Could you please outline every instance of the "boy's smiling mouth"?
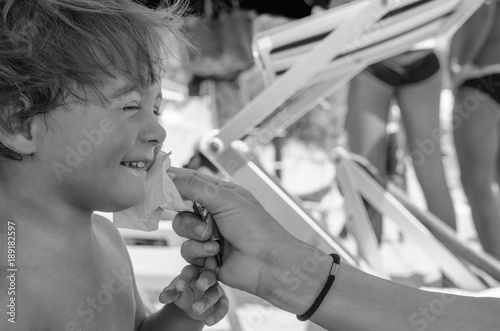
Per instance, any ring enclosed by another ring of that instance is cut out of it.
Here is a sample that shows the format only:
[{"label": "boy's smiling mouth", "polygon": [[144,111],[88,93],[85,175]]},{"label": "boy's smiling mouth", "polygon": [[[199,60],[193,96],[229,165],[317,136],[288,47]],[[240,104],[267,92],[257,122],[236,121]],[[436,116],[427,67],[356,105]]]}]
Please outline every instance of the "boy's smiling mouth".
[{"label": "boy's smiling mouth", "polygon": [[146,164],[146,162],[144,161],[134,161],[130,162],[121,162],[120,164],[125,166],[128,167],[132,168],[145,170]]},{"label": "boy's smiling mouth", "polygon": [[149,160],[144,160],[142,161],[124,161],[120,162],[120,165],[126,168],[133,176],[138,177],[145,177],[147,174],[147,167]]}]

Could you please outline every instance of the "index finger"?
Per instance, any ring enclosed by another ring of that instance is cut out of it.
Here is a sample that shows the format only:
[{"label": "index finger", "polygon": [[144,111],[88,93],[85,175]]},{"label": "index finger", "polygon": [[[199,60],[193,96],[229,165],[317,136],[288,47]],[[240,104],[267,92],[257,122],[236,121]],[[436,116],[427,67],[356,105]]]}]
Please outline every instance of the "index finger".
[{"label": "index finger", "polygon": [[195,172],[187,172],[183,171],[181,172],[177,171],[172,177],[169,172],[169,174],[177,188],[180,194],[183,198],[201,203],[204,206],[213,214],[219,213],[223,204],[232,198],[231,189],[223,186],[212,183],[195,175]]},{"label": "index finger", "polygon": [[[179,175],[190,176],[195,176],[201,179],[214,185],[220,186],[234,191],[239,194],[248,199],[255,202],[258,202],[256,198],[246,189],[241,186],[234,183],[222,180],[216,177],[210,176],[206,174],[201,173],[194,170],[181,168],[169,167],[167,171],[172,179]],[[199,202],[203,204],[200,200]]]},{"label": "index finger", "polygon": [[215,185],[219,185],[230,189],[235,189],[240,186],[236,184],[226,181],[220,179],[216,177],[201,173],[191,169],[172,167],[172,166],[167,169],[167,171],[171,176],[172,174],[175,176],[179,175],[190,176],[195,176],[200,178]]}]

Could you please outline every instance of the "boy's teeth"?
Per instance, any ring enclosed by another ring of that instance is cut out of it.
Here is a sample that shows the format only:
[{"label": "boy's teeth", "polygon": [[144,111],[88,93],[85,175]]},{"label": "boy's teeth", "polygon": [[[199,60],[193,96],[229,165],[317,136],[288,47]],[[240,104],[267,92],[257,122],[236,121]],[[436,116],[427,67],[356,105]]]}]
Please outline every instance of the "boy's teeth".
[{"label": "boy's teeth", "polygon": [[139,162],[133,161],[135,162],[123,162],[123,166],[124,165],[128,167],[139,168],[144,168],[146,163],[143,161]]}]

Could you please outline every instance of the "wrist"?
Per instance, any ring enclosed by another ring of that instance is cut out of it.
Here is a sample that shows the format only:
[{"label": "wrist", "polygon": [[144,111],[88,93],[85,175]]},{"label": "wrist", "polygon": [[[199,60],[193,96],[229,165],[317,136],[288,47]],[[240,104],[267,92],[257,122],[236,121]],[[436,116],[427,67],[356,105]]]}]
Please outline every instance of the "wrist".
[{"label": "wrist", "polygon": [[260,288],[262,292],[257,294],[279,308],[294,314],[301,315],[309,309],[320,292],[328,278],[333,259],[327,254],[312,246],[296,240],[292,243],[278,247],[270,253],[268,264],[264,270],[261,279],[261,284]]}]

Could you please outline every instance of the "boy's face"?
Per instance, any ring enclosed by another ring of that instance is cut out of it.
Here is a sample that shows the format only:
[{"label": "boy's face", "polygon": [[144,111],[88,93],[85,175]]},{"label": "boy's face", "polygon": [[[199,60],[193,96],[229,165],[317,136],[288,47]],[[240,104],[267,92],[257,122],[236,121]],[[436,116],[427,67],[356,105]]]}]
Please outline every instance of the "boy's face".
[{"label": "boy's face", "polygon": [[36,153],[32,157],[41,172],[42,180],[47,181],[52,195],[80,209],[88,210],[114,211],[128,208],[139,202],[142,197],[147,171],[154,158],[154,149],[164,141],[166,133],[159,123],[157,113],[161,105],[161,85],[158,83],[145,90],[134,88],[124,77],[109,80],[101,92],[109,102],[101,102],[96,96],[95,101],[85,103],[69,100],[67,106],[53,111],[46,116],[47,130],[41,133]]}]

